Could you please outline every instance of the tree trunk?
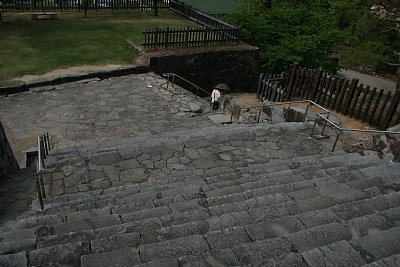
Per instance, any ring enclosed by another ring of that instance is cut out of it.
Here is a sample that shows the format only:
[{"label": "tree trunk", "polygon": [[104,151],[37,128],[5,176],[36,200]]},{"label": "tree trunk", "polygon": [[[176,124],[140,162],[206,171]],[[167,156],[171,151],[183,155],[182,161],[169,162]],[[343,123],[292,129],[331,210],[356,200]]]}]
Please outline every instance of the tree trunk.
[{"label": "tree trunk", "polygon": [[0,10],[0,23],[3,23],[2,14]]}]

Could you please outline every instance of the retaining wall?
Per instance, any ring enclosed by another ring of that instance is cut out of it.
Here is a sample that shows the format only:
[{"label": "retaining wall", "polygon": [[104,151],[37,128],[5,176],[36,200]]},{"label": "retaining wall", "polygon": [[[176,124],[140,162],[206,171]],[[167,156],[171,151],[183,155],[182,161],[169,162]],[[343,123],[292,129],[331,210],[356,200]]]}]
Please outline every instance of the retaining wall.
[{"label": "retaining wall", "polygon": [[2,123],[0,121],[0,180],[4,178],[11,172],[18,169],[18,164],[14,156],[6,136]]},{"label": "retaining wall", "polygon": [[[238,45],[236,46],[216,46],[212,48],[194,49],[166,50],[172,52],[166,53],[148,53],[150,68],[158,74],[169,73],[167,72],[175,73],[181,76],[204,89],[211,92],[214,86],[219,83],[227,83],[233,91],[241,91],[254,92],[256,88],[259,74],[259,48],[247,45]],[[185,84],[182,85],[186,88]]]}]

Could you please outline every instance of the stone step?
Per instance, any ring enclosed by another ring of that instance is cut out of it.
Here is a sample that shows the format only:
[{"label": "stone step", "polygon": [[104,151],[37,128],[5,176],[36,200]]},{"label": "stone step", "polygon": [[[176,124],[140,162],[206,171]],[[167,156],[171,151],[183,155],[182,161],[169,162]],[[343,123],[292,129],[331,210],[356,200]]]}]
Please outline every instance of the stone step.
[{"label": "stone step", "polygon": [[[143,190],[152,190],[150,189],[140,189],[143,185],[129,185],[125,186],[103,190],[90,191],[90,193],[81,193],[67,196],[69,202],[66,202],[65,196],[59,200],[64,204],[58,204],[54,203],[45,205],[47,209],[52,208],[58,208],[65,204],[72,205],[84,203],[88,203],[90,201],[101,200],[105,200],[109,198],[114,200],[119,197],[132,194],[139,192]],[[159,190],[157,190],[157,194],[159,194],[160,190],[166,190],[174,188],[182,188],[182,186],[193,183],[196,184],[204,185],[203,181],[196,178],[194,179],[188,179],[182,182],[182,181],[177,182],[164,186],[154,187]],[[247,179],[248,180],[253,181],[259,180],[259,176],[253,176],[235,179],[232,179],[232,177],[237,177],[238,173],[232,174],[224,175],[225,179],[229,178],[229,180],[218,183],[217,188],[223,185],[236,184],[239,182],[245,183]],[[283,171],[275,173],[271,173],[271,169],[269,176],[280,176],[287,175],[293,173],[293,170],[287,171]],[[309,171],[309,167],[304,167],[296,170],[296,174],[299,175],[304,171]],[[321,173],[321,175],[325,175],[329,171],[333,172],[339,167],[333,167],[328,169]],[[204,191],[208,191],[213,188],[211,184],[202,188]],[[205,179],[208,182],[213,179],[213,177]],[[343,169],[343,171],[348,171],[348,169]],[[318,174],[312,174],[312,176],[316,176]]]},{"label": "stone step", "polygon": [[[331,209],[325,209],[301,213],[295,212],[286,214],[282,213],[283,217],[277,216],[277,219],[265,217],[263,221],[256,223],[251,216],[252,209],[247,212],[238,212],[209,218],[209,214],[205,211],[203,216],[198,215],[192,216],[193,212],[189,212],[187,216],[180,219],[170,214],[162,216],[159,218],[149,218],[138,221],[126,222],[122,224],[112,225],[95,229],[93,237],[93,230],[82,231],[78,233],[74,233],[64,234],[65,230],[60,233],[56,229],[65,229],[65,224],[60,227],[56,227],[53,233],[59,233],[59,235],[45,237],[38,239],[38,247],[43,246],[44,242],[50,241],[50,244],[57,244],[68,241],[91,241],[95,237],[101,241],[92,241],[92,249],[100,246],[100,252],[103,248],[98,244],[106,244],[108,247],[110,242],[109,236],[117,232],[123,235],[127,233],[134,233],[135,242],[128,238],[129,243],[133,244],[157,242],[164,239],[177,238],[187,235],[209,233],[206,238],[215,238],[210,243],[215,244],[209,246],[224,246],[229,243],[227,239],[222,238],[221,233],[230,229],[240,229],[241,234],[247,233],[252,240],[262,240],[267,238],[283,236],[306,228],[319,226],[324,224],[337,222],[342,219],[334,214]],[[362,214],[360,218],[350,219],[344,225],[351,230],[352,238],[358,238],[363,236],[368,233],[368,229],[373,228],[376,232],[385,230],[395,225],[383,217],[375,214],[365,216]],[[378,203],[384,203],[386,200],[387,206],[380,204],[381,208],[389,208],[399,203],[392,203],[388,202],[396,197],[398,198],[399,193],[392,193],[384,196],[380,196],[380,202],[377,198],[371,201]],[[233,240],[237,240],[231,236],[228,237]],[[73,221],[71,225],[77,225]],[[76,229],[82,230],[80,226]],[[213,247],[221,249],[224,247]],[[141,242],[138,241],[140,235]],[[80,236],[84,238],[76,238]],[[116,243],[115,239],[112,243]]]},{"label": "stone step", "polygon": [[364,258],[369,262],[377,261],[393,255],[400,254],[400,227],[395,227],[379,233],[371,234],[367,236],[357,239],[351,241],[351,243],[357,250],[362,251]]},{"label": "stone step", "polygon": [[389,267],[400,266],[400,254],[396,254],[394,255],[393,255],[371,263],[369,264],[361,265],[364,267]]},{"label": "stone step", "polygon": [[359,252],[360,251],[355,250],[353,246],[348,241],[342,240],[325,246],[314,248],[310,250],[302,252],[301,255],[305,261],[307,265],[311,267],[330,266],[360,266],[366,264],[366,261],[362,257]]},{"label": "stone step", "polygon": [[[321,239],[326,238],[330,238],[329,231],[331,231],[339,235],[340,231],[336,228],[341,228],[345,233],[347,239],[349,232],[351,237],[353,236],[349,226],[355,223],[353,219],[344,224],[348,226],[346,231],[343,230],[345,226],[340,226],[336,223],[337,219],[327,224],[318,226],[313,226],[308,232],[302,227],[295,226],[300,225],[298,219],[291,217],[287,217],[286,219],[270,221],[269,227],[266,223],[265,225],[245,224],[246,230],[242,227],[235,227],[218,231],[212,231],[207,233],[205,238],[212,250],[224,249],[228,247],[236,246],[238,242],[250,242],[253,240],[258,240],[266,237],[264,233],[268,233],[268,229],[274,229],[273,225],[283,225],[285,221],[287,229],[295,229],[293,230],[274,230],[279,235],[286,236],[296,247],[299,251],[304,251],[320,246]],[[92,240],[91,248],[99,252],[111,248],[115,248],[113,246],[122,240],[122,245],[131,244],[137,244],[133,246],[137,246],[139,243],[138,238],[140,237],[147,241],[145,242],[160,241],[155,239],[154,230],[147,228],[142,230],[142,234],[132,232],[131,235],[123,234],[120,235],[119,240],[114,234],[114,236],[96,240]],[[181,233],[187,233],[188,235],[197,234],[204,234],[206,225],[206,222],[200,222],[198,221],[192,224],[180,225],[173,228],[169,228],[166,235],[174,239],[179,238]],[[56,248],[63,248],[67,246],[69,250],[68,244],[58,244],[52,248],[38,250],[32,253],[33,257],[38,257],[37,255],[45,254],[44,258],[50,258],[48,251],[56,252]],[[377,226],[375,222],[381,223],[383,221],[366,217],[364,218],[358,218],[359,221],[369,221],[373,222],[365,227],[367,228],[372,226],[376,228]],[[149,225],[150,222],[133,225],[124,225],[125,229],[136,230],[143,229],[143,225]],[[101,227],[96,230],[99,237],[112,233],[116,232],[112,230],[106,230],[107,227]],[[387,201],[399,198],[399,193],[392,193],[381,197],[387,200]],[[320,238],[315,239],[311,238],[309,243],[303,245],[302,241],[306,240],[310,236],[314,236],[319,234]],[[301,221],[307,222],[307,216],[304,216],[303,214],[297,214]],[[86,233],[89,237],[86,241],[90,240],[93,234],[90,230]],[[76,246],[72,246],[73,254],[81,255],[76,251]],[[71,242],[73,239],[73,235],[69,235],[69,239],[63,239]],[[315,214],[309,214],[308,218],[316,218]],[[330,217],[322,214],[319,217],[323,218]],[[257,229],[262,229],[263,233],[257,233]],[[390,207],[396,204],[399,205],[399,202],[386,206]],[[247,240],[246,237],[248,232],[252,240],[247,235]],[[294,231],[297,234],[289,234]],[[82,233],[78,236],[84,236]],[[158,227],[162,226],[161,222]],[[314,225],[308,223],[306,225]],[[210,224],[208,219],[207,223]],[[380,202],[374,200],[374,202]],[[112,229],[114,226],[110,226]],[[64,227],[60,227],[62,230]],[[237,237],[245,236],[241,238]],[[333,225],[332,227],[328,225]]]}]

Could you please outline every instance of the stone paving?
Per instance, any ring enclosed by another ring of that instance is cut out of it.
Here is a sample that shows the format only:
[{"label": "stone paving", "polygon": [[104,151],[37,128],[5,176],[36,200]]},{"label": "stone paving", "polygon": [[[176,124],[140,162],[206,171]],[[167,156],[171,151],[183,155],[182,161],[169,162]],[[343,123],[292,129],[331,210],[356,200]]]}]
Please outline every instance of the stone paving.
[{"label": "stone paving", "polygon": [[103,80],[92,80],[82,83],[76,83],[37,88],[27,92],[0,98],[0,118],[3,122],[15,153],[21,159],[20,153],[35,146],[36,136],[48,132],[56,149],[77,146],[94,142],[101,142],[112,139],[118,139],[140,135],[148,135],[171,131],[177,128],[192,128],[211,125],[209,121],[199,118],[193,117],[193,103],[202,106],[205,111],[209,110],[208,103],[199,99],[195,100],[194,95],[178,86],[171,86],[167,89],[167,81],[154,73],[140,74]]},{"label": "stone paving", "polygon": [[[72,131],[58,132],[52,140],[55,146],[46,162],[48,167],[44,174],[45,188],[49,196],[45,201],[45,211],[38,210],[36,199],[31,210],[19,216],[0,231],[0,266],[262,266],[398,266],[400,258],[400,165],[386,160],[380,160],[375,153],[366,152],[364,157],[356,153],[328,152],[333,140],[317,140],[309,138],[311,123],[288,123],[249,125],[214,125],[204,116],[191,112],[192,95],[173,88],[166,91],[165,79],[150,74],[73,85],[31,93],[36,103],[44,95],[57,97],[46,98],[40,112],[44,114],[38,124],[45,128],[31,129],[32,133],[41,132],[52,122],[63,128],[63,118]],[[0,114],[17,119],[24,112],[15,111],[11,99],[16,98],[17,109],[22,107],[22,95],[4,99],[10,109]],[[7,125],[18,141],[28,137],[27,126],[13,121]],[[103,122],[103,126],[96,125],[97,117]],[[135,101],[133,95],[137,95],[141,101]],[[84,96],[87,102],[81,101],[79,96]],[[140,88],[129,88],[133,83]],[[135,106],[127,107],[133,101]],[[100,85],[108,88],[95,88]]]}]

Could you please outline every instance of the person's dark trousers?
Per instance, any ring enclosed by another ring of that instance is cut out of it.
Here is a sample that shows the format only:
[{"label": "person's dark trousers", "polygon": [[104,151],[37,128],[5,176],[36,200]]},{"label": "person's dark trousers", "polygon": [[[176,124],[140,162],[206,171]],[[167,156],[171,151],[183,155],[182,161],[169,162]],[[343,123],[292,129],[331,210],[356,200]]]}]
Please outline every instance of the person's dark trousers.
[{"label": "person's dark trousers", "polygon": [[218,110],[219,106],[219,102],[218,101],[214,101],[216,102],[213,102],[213,110]]}]

